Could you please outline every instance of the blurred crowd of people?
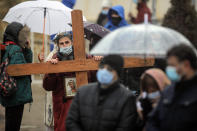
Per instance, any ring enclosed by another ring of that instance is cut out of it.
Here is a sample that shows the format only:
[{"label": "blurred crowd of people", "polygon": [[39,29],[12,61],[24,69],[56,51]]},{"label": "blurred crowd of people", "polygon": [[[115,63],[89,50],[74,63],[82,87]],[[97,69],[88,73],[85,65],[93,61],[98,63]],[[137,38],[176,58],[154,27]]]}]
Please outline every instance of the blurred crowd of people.
[{"label": "blurred crowd of people", "polygon": [[[125,16],[124,7],[120,5],[112,6],[112,1],[110,0],[103,0],[102,5],[102,10],[97,20],[97,24],[98,24],[105,27],[106,28],[112,31],[118,28],[123,27],[128,25],[128,23],[125,19]],[[129,15],[128,15],[130,19],[129,24],[130,22],[134,24],[139,24],[144,22],[144,15],[147,14],[148,16],[148,21],[151,22],[151,12],[148,6],[147,5],[148,0],[133,0],[133,1],[137,6],[137,10],[138,12],[136,18],[135,18],[130,11]]]}]

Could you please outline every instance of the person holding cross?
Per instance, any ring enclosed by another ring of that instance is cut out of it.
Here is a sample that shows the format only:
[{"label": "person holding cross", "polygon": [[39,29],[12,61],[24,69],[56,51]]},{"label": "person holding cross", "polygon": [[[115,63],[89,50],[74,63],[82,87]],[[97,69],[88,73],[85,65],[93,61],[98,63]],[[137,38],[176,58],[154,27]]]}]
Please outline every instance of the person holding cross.
[{"label": "person holding cross", "polygon": [[97,83],[93,83],[80,87],[77,92],[75,96],[69,111],[66,122],[66,127],[67,131],[117,131],[115,130],[122,131],[131,131],[135,130],[137,116],[136,105],[136,100],[134,94],[122,85],[120,83],[120,76],[122,68],[123,68],[124,60],[121,56],[117,55],[108,55],[103,58],[100,62],[99,69],[96,74],[98,82]]},{"label": "person holding cross", "polygon": [[[53,99],[53,105],[54,125],[54,131],[64,131],[66,130],[64,122],[66,119],[66,115],[67,117],[68,110],[72,101],[72,97],[65,95],[67,94],[66,91],[66,81],[70,79],[76,78],[75,73],[59,73],[55,74],[46,74],[43,80],[43,87],[48,91],[52,91]],[[73,45],[72,37],[72,33],[65,32],[58,34],[56,38],[55,39],[58,48],[57,53],[54,54],[52,58],[48,61],[52,63],[53,64],[57,64],[59,60],[60,61],[70,60],[74,60],[74,55],[73,48],[72,43]],[[97,56],[93,58],[96,60],[100,60],[102,57],[98,56],[97,58]]]}]

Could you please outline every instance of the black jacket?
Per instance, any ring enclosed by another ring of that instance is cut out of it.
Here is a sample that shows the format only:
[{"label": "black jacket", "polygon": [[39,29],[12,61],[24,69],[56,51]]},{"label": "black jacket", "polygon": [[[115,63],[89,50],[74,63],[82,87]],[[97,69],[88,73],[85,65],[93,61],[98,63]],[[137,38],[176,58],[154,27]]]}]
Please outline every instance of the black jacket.
[{"label": "black jacket", "polygon": [[100,88],[98,83],[93,83],[86,86],[79,88],[79,89],[73,101],[71,106],[67,117],[66,124],[67,131],[133,131],[135,126],[137,114],[136,111],[135,97],[131,92],[124,87],[118,83],[116,83],[112,86],[105,90]]},{"label": "black jacket", "polygon": [[151,114],[147,124],[147,131],[197,131],[197,75],[195,75],[191,80],[178,82],[165,90],[157,107]]},{"label": "black jacket", "polygon": [[98,19],[97,20],[97,24],[102,25],[100,26],[105,26],[106,22],[107,24],[108,19],[107,15],[105,15],[101,13],[100,12]]}]

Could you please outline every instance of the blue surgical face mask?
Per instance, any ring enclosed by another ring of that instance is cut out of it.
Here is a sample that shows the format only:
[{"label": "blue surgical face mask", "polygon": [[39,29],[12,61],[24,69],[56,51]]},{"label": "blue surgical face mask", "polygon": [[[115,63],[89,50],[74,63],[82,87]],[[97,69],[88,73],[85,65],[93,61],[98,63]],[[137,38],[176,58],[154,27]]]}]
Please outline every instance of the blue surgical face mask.
[{"label": "blue surgical face mask", "polygon": [[64,55],[68,55],[73,51],[72,46],[72,45],[69,46],[60,48],[60,53]]},{"label": "blue surgical face mask", "polygon": [[138,0],[133,0],[133,1],[136,5],[138,2]]},{"label": "blue surgical face mask", "polygon": [[111,84],[113,80],[113,76],[114,77],[112,73],[106,69],[100,69],[98,70],[96,76],[97,74],[97,78],[98,82],[102,84],[107,85]]},{"label": "blue surgical face mask", "polygon": [[156,99],[160,97],[160,91],[155,91],[157,92],[149,93],[148,92],[148,96],[147,94],[148,99],[153,100],[151,99]]},{"label": "blue surgical face mask", "polygon": [[100,12],[104,15],[107,15],[108,14],[108,10],[102,10],[102,12]]},{"label": "blue surgical face mask", "polygon": [[180,80],[181,76],[176,72],[176,68],[172,66],[168,66],[166,69],[166,73],[168,77],[171,81],[176,82]]}]

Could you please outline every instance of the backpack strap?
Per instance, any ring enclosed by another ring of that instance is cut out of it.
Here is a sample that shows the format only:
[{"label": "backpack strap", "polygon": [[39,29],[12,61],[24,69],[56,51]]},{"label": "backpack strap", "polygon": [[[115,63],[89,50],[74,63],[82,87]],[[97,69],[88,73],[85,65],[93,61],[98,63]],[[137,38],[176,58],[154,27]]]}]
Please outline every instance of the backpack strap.
[{"label": "backpack strap", "polygon": [[1,43],[0,44],[0,48],[1,52],[3,49],[4,51],[6,47],[7,46]]}]

